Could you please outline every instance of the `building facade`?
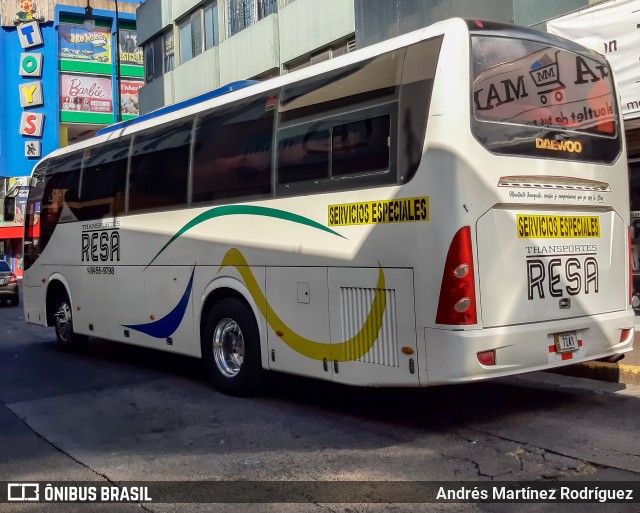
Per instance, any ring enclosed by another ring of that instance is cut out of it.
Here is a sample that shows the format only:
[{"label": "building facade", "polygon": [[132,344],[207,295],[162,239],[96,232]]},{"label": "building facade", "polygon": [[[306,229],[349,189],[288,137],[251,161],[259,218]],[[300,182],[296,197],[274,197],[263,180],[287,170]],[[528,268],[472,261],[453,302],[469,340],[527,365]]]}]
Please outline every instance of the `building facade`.
[{"label": "building facade", "polygon": [[[63,2],[36,0],[8,0],[0,4],[0,94],[2,105],[0,113],[0,258],[8,260],[15,272],[21,277],[23,216],[29,177],[33,167],[41,157],[58,148],[92,136],[99,128],[114,123],[118,118],[127,119],[138,115],[137,90],[142,86],[144,73],[142,49],[138,47],[135,20],[135,10],[139,2],[96,0],[67,0]],[[91,7],[91,19],[87,19],[87,6]],[[116,28],[116,6],[119,20]]]},{"label": "building facade", "polygon": [[336,56],[355,49],[354,0],[209,0],[204,2],[196,0],[147,0],[137,10],[139,43],[143,46],[145,58],[145,85],[140,91],[140,113],[146,113],[165,105],[187,99],[234,81],[244,79],[264,79]]}]

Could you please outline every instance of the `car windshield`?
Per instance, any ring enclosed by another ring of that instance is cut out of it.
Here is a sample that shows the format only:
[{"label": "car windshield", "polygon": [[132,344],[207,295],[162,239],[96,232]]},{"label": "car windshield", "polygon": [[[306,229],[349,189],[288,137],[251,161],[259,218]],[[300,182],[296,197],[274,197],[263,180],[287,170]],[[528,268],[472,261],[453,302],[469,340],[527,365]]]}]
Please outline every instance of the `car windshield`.
[{"label": "car windshield", "polygon": [[10,272],[11,270],[7,262],[3,260],[0,260],[0,272]]}]

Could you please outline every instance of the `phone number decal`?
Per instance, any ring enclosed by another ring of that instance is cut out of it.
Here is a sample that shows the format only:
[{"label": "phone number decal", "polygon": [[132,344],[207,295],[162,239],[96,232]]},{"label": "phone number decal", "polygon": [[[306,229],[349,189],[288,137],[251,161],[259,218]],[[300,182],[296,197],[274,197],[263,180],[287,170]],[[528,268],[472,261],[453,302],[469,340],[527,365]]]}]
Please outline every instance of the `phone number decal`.
[{"label": "phone number decal", "polygon": [[111,266],[87,266],[87,273],[93,275],[115,275],[115,267]]}]

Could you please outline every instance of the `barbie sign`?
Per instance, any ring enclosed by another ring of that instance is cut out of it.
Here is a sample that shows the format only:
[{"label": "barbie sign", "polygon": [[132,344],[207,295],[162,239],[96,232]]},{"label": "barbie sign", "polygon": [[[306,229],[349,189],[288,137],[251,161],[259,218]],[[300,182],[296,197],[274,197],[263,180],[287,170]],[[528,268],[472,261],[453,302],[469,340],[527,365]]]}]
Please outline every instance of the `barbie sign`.
[{"label": "barbie sign", "polygon": [[113,113],[112,82],[110,78],[92,76],[74,75],[61,75],[61,95],[60,102],[62,110],[107,113]]}]

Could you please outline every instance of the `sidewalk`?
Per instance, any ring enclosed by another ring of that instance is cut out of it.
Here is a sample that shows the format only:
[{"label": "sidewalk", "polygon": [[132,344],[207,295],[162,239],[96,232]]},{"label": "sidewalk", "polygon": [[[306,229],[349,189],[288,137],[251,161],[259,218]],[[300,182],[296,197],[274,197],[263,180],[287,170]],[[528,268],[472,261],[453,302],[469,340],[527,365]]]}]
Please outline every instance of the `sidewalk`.
[{"label": "sidewalk", "polygon": [[556,371],[562,374],[606,381],[640,386],[640,318],[636,316],[636,325],[634,341],[634,348],[632,352],[626,353],[623,359],[616,363],[610,363],[595,361],[580,363],[559,369]]}]

